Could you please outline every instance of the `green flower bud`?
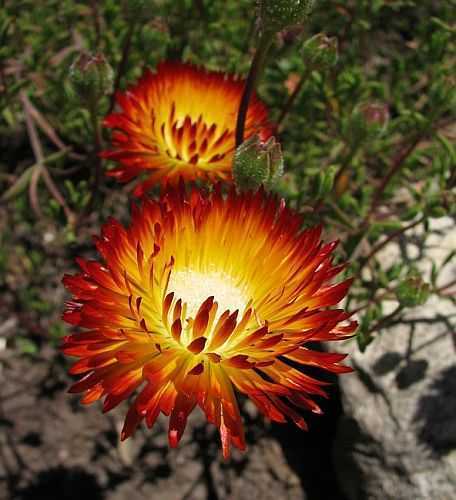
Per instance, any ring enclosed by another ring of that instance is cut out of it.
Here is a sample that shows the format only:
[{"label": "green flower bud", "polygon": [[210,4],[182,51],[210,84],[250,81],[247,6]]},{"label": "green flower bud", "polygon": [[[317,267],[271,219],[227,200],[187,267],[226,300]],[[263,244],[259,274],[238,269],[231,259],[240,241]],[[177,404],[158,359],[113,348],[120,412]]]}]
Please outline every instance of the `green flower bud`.
[{"label": "green flower bud", "polygon": [[233,162],[233,174],[236,185],[241,191],[257,189],[262,183],[267,187],[272,187],[283,174],[284,164],[280,143],[276,142],[275,137],[270,137],[266,142],[262,142],[258,136],[254,135],[239,146],[236,150]]},{"label": "green flower bud", "polygon": [[428,300],[430,293],[430,285],[424,282],[421,277],[417,272],[413,272],[399,284],[396,290],[396,295],[400,304],[406,307],[413,307],[423,305]]},{"label": "green flower bud", "polygon": [[388,108],[385,104],[374,102],[365,102],[355,108],[349,120],[347,134],[348,138],[352,144],[358,144],[366,140],[372,140],[384,133],[388,125],[390,116]]},{"label": "green flower bud", "polygon": [[307,67],[311,69],[315,69],[324,71],[335,65],[338,59],[338,40],[334,37],[329,37],[323,33],[320,33],[305,41],[302,48],[302,55]]},{"label": "green flower bud", "polygon": [[71,66],[69,75],[71,84],[71,90],[81,99],[87,104],[95,102],[100,98],[112,92],[114,75],[113,70],[102,54],[92,54],[83,52],[74,60]]},{"label": "green flower bud", "polygon": [[298,25],[305,21],[312,9],[314,1],[312,0],[260,0],[259,4],[260,14],[260,21],[264,31],[277,32],[291,26]]}]

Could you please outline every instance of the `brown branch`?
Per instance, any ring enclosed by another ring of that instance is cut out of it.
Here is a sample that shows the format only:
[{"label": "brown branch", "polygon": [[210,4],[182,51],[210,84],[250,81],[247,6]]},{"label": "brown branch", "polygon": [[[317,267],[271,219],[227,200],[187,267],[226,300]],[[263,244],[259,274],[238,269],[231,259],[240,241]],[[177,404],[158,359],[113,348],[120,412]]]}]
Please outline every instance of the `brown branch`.
[{"label": "brown branch", "polygon": [[378,330],[382,329],[403,310],[403,306],[399,303],[398,305],[391,313],[384,317],[379,320],[374,326],[369,329],[367,333],[368,335]]},{"label": "brown branch", "polygon": [[425,219],[425,217],[422,217],[417,220],[399,229],[392,233],[381,242],[372,248],[372,249],[365,259],[364,259],[362,264],[356,275],[356,278],[359,278],[363,269],[364,269],[365,265],[369,263],[372,258],[379,252],[389,243],[393,240],[398,237],[402,234],[423,222]]},{"label": "brown branch", "polygon": [[387,298],[393,291],[394,290],[386,290],[385,292],[377,296],[374,295],[374,296],[370,298],[367,302],[350,312],[350,314],[355,314],[360,312],[366,309],[372,304],[375,302],[378,302],[383,300]]},{"label": "brown branch", "polygon": [[64,152],[70,158],[77,160],[82,160],[86,158],[84,156],[71,151],[71,148],[64,143],[57,134],[54,129],[48,121],[36,107],[28,100],[30,114],[36,124],[39,128],[60,151]]},{"label": "brown branch", "polygon": [[385,190],[391,181],[403,166],[405,161],[418,145],[422,138],[422,134],[418,134],[412,141],[412,142],[403,148],[395,157],[388,171],[376,191],[368,213],[365,220],[364,224],[368,222],[378,206],[379,205]]},{"label": "brown branch", "polygon": [[[456,279],[455,279],[444,285],[435,289],[435,293],[437,294],[441,294],[454,286],[456,286]],[[445,294],[443,295],[448,295],[446,294]]]},{"label": "brown branch", "polygon": [[25,92],[21,90],[20,97],[24,110],[27,130],[32,149],[37,163],[32,174],[29,190],[29,195],[31,206],[38,218],[42,218],[43,214],[39,204],[38,189],[39,178],[42,176],[49,191],[63,209],[69,225],[75,223],[75,217],[73,213],[67,205],[63,197],[54,183],[50,175],[45,166],[45,160],[40,140],[32,117],[31,104]]}]

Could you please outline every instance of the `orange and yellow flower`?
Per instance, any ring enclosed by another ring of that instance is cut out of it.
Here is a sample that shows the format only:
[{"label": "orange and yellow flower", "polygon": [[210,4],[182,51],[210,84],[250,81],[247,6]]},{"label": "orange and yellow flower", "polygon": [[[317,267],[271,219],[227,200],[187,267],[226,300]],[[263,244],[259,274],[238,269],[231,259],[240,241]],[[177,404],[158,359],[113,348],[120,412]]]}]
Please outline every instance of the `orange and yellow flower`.
[{"label": "orange and yellow flower", "polygon": [[234,389],[249,397],[262,413],[274,422],[285,422],[288,417],[304,430],[306,424],[299,410],[322,411],[312,398],[325,395],[324,383],[306,374],[303,367],[311,366],[337,373],[351,371],[340,363],[345,355],[317,352],[306,347],[307,342],[341,340],[351,336],[356,326],[343,309],[333,308],[346,294],[351,280],[333,284],[333,279],[344,267],[332,265],[332,253],[337,243],[322,244],[320,227],[301,230],[302,218],[264,192],[223,195],[218,187],[211,195],[193,188],[189,193],[181,186],[167,188],[158,201],[144,200],[140,208],[133,208],[131,225],[126,228],[112,218],[104,227],[95,244],[105,263],[78,259],[82,273],[64,277],[64,283],[74,296],[64,311],[64,320],[87,330],[68,336],[63,343],[63,353],[79,358],[69,372],[83,377],[71,387],[70,392],[83,393],[82,402],[86,404],[104,398],[103,411],[108,411],[134,394],[120,438],[128,438],[143,419],[150,428],[160,413],[169,416],[169,443],[177,447],[190,412],[198,405],[211,423],[219,428],[224,456],[228,456],[231,443],[240,449],[245,449],[243,428]]},{"label": "orange and yellow flower", "polygon": [[[233,76],[207,71],[188,64],[173,62],[164,62],[159,65],[155,74],[147,70],[137,84],[124,93],[117,93],[117,102],[122,111],[108,115],[104,122],[105,126],[114,129],[112,135],[112,150],[103,152],[102,157],[120,162],[119,167],[107,172],[121,182],[127,182],[143,172],[149,173],[146,180],[137,186],[134,195],[139,196],[156,183],[177,183],[179,179],[190,180],[200,179],[214,181],[232,179],[231,169],[235,142],[235,133],[237,114],[245,82]],[[254,95],[247,111],[245,139],[257,133],[264,140],[270,137],[272,131],[267,119],[267,109]]]}]

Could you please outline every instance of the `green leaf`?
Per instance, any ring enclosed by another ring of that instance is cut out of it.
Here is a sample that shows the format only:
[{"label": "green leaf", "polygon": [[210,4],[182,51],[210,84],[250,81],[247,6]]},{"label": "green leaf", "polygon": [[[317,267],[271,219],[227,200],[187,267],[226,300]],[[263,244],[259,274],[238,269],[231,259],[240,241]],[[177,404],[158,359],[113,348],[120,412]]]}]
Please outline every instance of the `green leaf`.
[{"label": "green leaf", "polygon": [[15,341],[17,347],[22,353],[32,355],[37,353],[38,352],[38,348],[35,342],[25,337],[17,337],[16,336]]}]

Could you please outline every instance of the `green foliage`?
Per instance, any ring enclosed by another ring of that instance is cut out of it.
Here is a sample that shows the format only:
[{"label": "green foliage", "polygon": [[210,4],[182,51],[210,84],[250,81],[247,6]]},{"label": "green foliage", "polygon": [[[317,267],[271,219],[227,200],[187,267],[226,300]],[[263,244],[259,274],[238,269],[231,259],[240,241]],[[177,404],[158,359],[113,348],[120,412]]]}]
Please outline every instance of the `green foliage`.
[{"label": "green foliage", "polygon": [[413,307],[424,304],[428,300],[431,290],[429,284],[425,283],[417,271],[412,270],[406,278],[401,282],[399,284],[396,289],[396,295],[400,304],[406,307]]},{"label": "green foliage", "polygon": [[[415,264],[402,259],[389,266],[380,259],[383,242],[420,228],[425,246],[429,224],[433,219],[456,215],[455,75],[456,33],[454,26],[455,0],[428,2],[417,0],[352,0],[345,2],[319,0],[305,23],[305,32],[288,29],[277,35],[257,91],[269,107],[272,121],[278,120],[295,89],[296,95],[280,126],[279,137],[284,157],[285,175],[279,180],[274,176],[274,188],[296,209],[305,213],[306,224],[322,223],[330,235],[341,239],[340,252],[351,264],[346,273],[356,278],[348,303],[360,319],[359,344],[364,350],[377,333],[432,294],[442,294],[444,269],[456,254],[451,251],[443,264],[434,261],[430,273],[417,278]],[[69,208],[79,214],[91,210],[91,181],[100,145],[95,144],[99,119],[110,109],[112,99],[105,78],[94,113],[72,93],[71,66],[80,53],[100,54],[113,70],[108,83],[120,73],[119,88],[124,89],[138,78],[146,67],[153,67],[164,58],[181,59],[223,71],[246,75],[258,37],[258,14],[278,31],[306,17],[308,2],[260,2],[259,12],[254,0],[172,0],[78,2],[71,0],[5,0],[0,15],[0,134],[9,146],[0,148],[0,197],[13,213],[12,222],[32,229],[36,220],[30,209],[30,188],[37,160],[27,144],[14,145],[18,136],[26,136],[24,94],[41,117],[36,122],[47,168]],[[42,210],[61,230],[62,244],[77,244],[80,229],[68,225],[63,205],[50,196],[41,180],[37,191]],[[48,314],[35,291],[19,292],[20,302],[43,315]],[[105,180],[103,199],[98,207],[105,216],[106,194],[119,189]],[[384,314],[384,300],[397,300],[400,306],[391,314]],[[8,253],[0,250],[0,274],[7,268]],[[29,274],[40,265],[27,256]],[[271,180],[270,170],[259,179]]]}]

